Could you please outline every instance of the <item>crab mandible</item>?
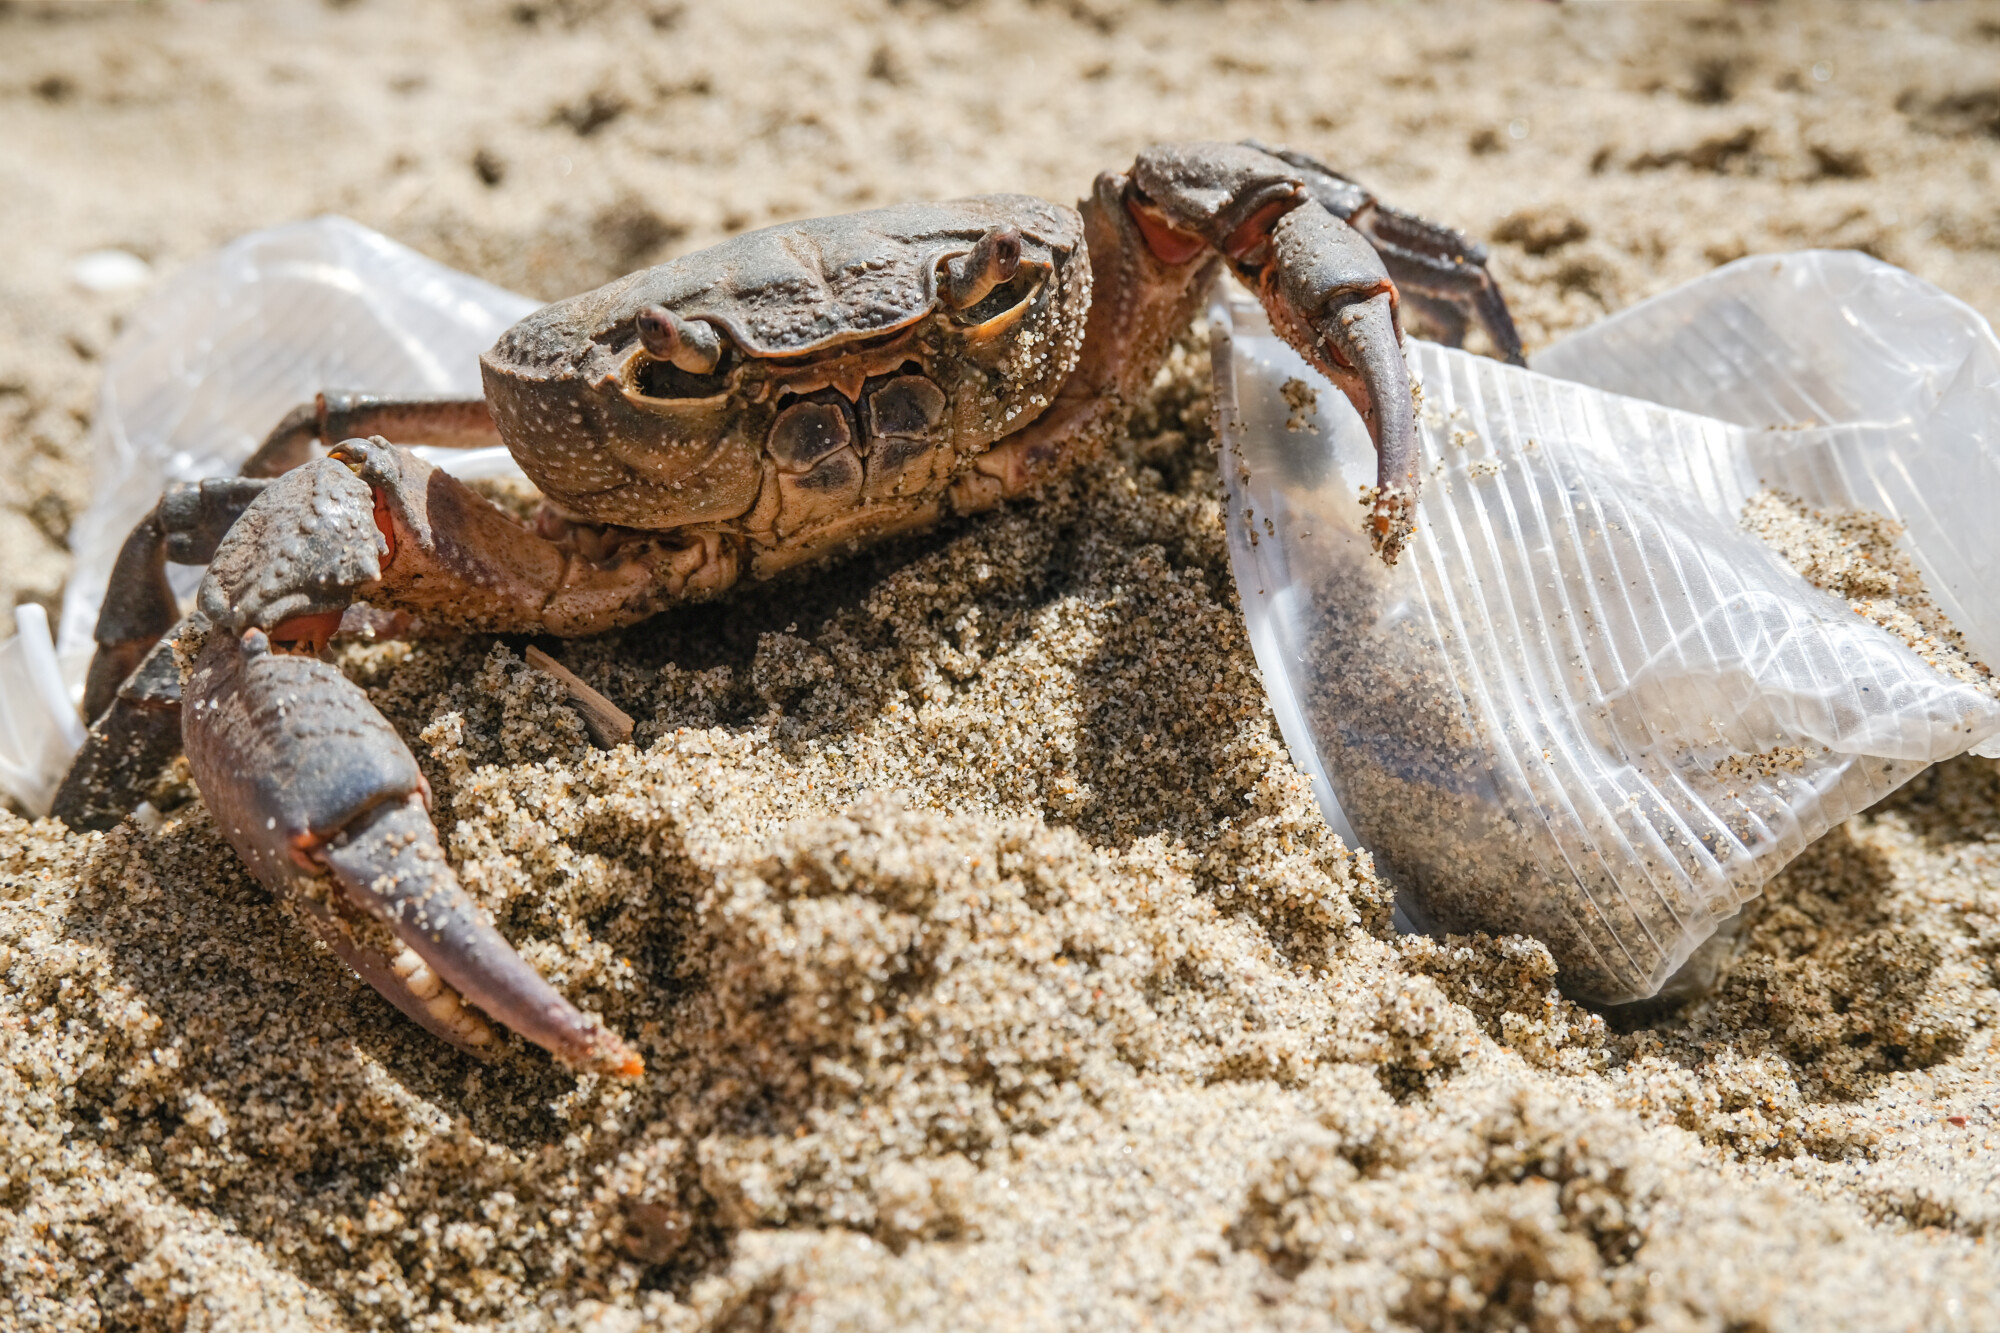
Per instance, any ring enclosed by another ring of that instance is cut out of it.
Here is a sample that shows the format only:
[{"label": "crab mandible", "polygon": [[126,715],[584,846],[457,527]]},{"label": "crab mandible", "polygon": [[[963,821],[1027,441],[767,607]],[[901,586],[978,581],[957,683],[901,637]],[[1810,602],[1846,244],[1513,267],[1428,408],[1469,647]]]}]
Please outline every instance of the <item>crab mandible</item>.
[{"label": "crab mandible", "polygon": [[[562,998],[487,922],[460,887],[428,817],[428,790],[408,747],[360,691],[322,657],[345,612],[358,601],[445,628],[576,637],[634,623],[667,606],[1023,493],[1118,430],[1225,263],[1259,295],[1277,331],[1352,399],[1379,453],[1372,531],[1381,558],[1392,562],[1410,533],[1418,484],[1413,408],[1396,309],[1406,301],[1453,344],[1476,319],[1502,355],[1519,363],[1519,341],[1479,248],[1454,231],[1394,210],[1309,157],[1259,146],[1200,143],[1149,148],[1126,174],[1104,173],[1077,209],[1010,194],[776,225],[544,308],[512,327],[482,359],[485,399],[447,403],[326,396],[286,418],[238,478],[175,486],[124,544],[101,615],[85,707],[93,727],[57,798],[56,813],[74,827],[109,828],[180,745],[217,825],[261,882],[298,900],[335,952],[406,1014],[444,1039],[476,1051],[495,1035],[466,1001],[575,1068],[636,1077],[643,1062],[621,1038]],[[532,530],[384,437],[446,445],[490,445],[498,435],[547,499]],[[185,620],[163,575],[166,561],[210,566]]]}]

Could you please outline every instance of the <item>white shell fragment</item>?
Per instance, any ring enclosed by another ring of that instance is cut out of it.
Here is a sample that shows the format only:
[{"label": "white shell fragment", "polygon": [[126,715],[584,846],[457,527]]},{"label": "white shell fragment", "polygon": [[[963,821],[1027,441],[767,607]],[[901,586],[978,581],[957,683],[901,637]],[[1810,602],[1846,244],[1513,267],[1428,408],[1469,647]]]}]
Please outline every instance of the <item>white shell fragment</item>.
[{"label": "white shell fragment", "polygon": [[1976,312],[1909,275],[1857,254],[1811,252],[1744,260],[1574,337],[1537,358],[1538,373],[1411,340],[1425,472],[1415,540],[1394,570],[1372,556],[1359,491],[1374,479],[1373,451],[1354,411],[1271,332],[1253,302],[1219,304],[1216,364],[1232,561],[1256,653],[1284,735],[1337,831],[1357,836],[1400,886],[1406,911],[1424,928],[1528,932],[1550,945],[1570,993],[1610,1003],[1647,997],[1808,842],[1938,760],[2000,740],[2000,703],[1932,669],[1910,646],[1809,584],[1737,519],[1750,495],[1776,485],[1818,506],[1866,507],[1898,520],[1933,596],[1981,659],[2000,663],[2000,547],[1989,517],[2000,510],[2000,344]]},{"label": "white shell fragment", "polygon": [[115,249],[105,249],[83,253],[72,262],[69,273],[72,283],[83,290],[103,294],[122,292],[142,287],[152,280],[152,267],[142,258],[129,252]]},{"label": "white shell fragment", "polygon": [[26,602],[14,608],[15,635],[0,645],[0,788],[33,812],[46,810],[70,758],[83,742],[85,732],[60,671],[45,611],[38,605]]}]

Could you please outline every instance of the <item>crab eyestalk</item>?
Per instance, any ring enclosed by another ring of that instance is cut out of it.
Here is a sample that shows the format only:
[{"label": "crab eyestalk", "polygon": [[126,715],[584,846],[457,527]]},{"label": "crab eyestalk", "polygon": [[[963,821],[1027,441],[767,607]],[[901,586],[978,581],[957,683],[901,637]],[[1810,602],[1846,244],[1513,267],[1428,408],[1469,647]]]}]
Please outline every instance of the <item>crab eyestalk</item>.
[{"label": "crab eyestalk", "polygon": [[970,251],[946,263],[941,295],[952,309],[963,310],[976,304],[999,286],[1011,280],[1018,271],[1022,255],[1022,237],[1018,228],[991,228],[981,236]]},{"label": "crab eyestalk", "polygon": [[715,370],[721,358],[722,346],[719,333],[707,322],[686,319],[660,305],[640,310],[635,321],[640,341],[649,355],[692,374],[707,374]]}]

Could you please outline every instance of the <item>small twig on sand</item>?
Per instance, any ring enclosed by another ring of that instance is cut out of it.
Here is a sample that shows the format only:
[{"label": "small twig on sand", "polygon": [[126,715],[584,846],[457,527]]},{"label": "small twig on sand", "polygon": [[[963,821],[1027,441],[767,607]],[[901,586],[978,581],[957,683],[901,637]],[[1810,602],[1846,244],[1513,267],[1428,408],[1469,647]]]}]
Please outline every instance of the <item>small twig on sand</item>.
[{"label": "small twig on sand", "polygon": [[538,648],[529,645],[523,654],[528,664],[550,675],[563,684],[580,713],[593,742],[600,748],[609,749],[632,740],[635,725],[633,718],[565,667]]}]

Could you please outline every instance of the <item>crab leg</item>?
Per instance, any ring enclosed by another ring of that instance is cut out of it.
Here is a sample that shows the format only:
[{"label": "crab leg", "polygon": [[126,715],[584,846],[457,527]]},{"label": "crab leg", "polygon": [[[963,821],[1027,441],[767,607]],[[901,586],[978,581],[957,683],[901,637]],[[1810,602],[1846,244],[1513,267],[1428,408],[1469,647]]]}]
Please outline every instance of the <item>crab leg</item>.
[{"label": "crab leg", "polygon": [[1478,320],[1502,359],[1516,365],[1525,365],[1519,337],[1499,288],[1486,267],[1487,251],[1460,231],[1382,203],[1363,187],[1306,154],[1249,141],[1244,146],[1273,156],[1294,169],[1316,202],[1367,237],[1405,298],[1435,325],[1448,345],[1460,347],[1469,320]]},{"label": "crab leg", "polygon": [[172,649],[179,609],[165,572],[165,563],[206,564],[229,527],[267,483],[263,479],[228,478],[167,486],[160,502],[129,534],[114,565],[95,629],[96,646],[86,682],[83,704],[91,729],[55,796],[51,813],[75,829],[110,829],[142,800],[143,788],[180,747],[180,673]]},{"label": "crab leg", "polygon": [[1385,562],[1394,563],[1412,529],[1417,487],[1414,409],[1395,316],[1398,293],[1382,260],[1368,240],[1317,201],[1299,170],[1286,160],[1243,144],[1197,143],[1149,149],[1139,156],[1129,177],[1105,174],[1082,209],[1094,282],[1083,358],[1046,413],[981,456],[953,492],[954,506],[964,512],[1037,484],[1071,454],[1099,443],[1143,396],[1173,337],[1186,327],[1225,261],[1259,294],[1277,332],[1347,394],[1366,424],[1379,456],[1372,515],[1374,547]]},{"label": "crab leg", "polygon": [[83,710],[87,722],[95,722],[113,703],[119,689],[161,637],[180,618],[177,600],[166,575],[165,538],[157,506],[129,532],[114,564],[93,633],[96,644],[84,689]]},{"label": "crab leg", "polygon": [[267,483],[254,477],[169,484],[158,504],[129,534],[114,565],[93,634],[97,645],[86,683],[84,706],[86,719],[94,722],[109,708],[119,689],[165,632],[181,618],[179,608],[165,572],[165,563],[206,564],[229,527]]},{"label": "crab leg", "polygon": [[1496,282],[1485,267],[1487,251],[1457,231],[1377,202],[1351,222],[1368,237],[1398,284],[1426,298],[1426,309],[1440,304],[1456,312],[1456,324],[1445,322],[1450,345],[1460,345],[1466,317],[1478,320],[1502,358],[1514,365],[1525,365],[1520,339]]},{"label": "crab leg", "polygon": [[378,586],[390,543],[376,491],[339,460],[308,464],[269,484],[216,551],[180,646],[192,662],[183,685],[183,738],[194,779],[223,834],[262,883],[297,900],[343,959],[407,1014],[447,1040],[474,1050],[491,1041],[491,1030],[461,1005],[466,1000],[574,1067],[630,1077],[643,1071],[638,1055],[601,1024],[577,1010],[514,952],[463,892],[425,812],[428,793],[412,753],[356,686],[316,655],[359,590]]},{"label": "crab leg", "polygon": [[451,448],[483,448],[502,444],[484,399],[449,400],[384,398],[358,393],[324,392],[290,412],[270,434],[241,469],[244,477],[274,477],[312,459],[314,443],[329,444],[349,438],[381,435],[412,443],[422,443]]},{"label": "crab leg", "polygon": [[[113,699],[101,709],[55,795],[51,813],[75,830],[107,830],[117,825],[144,797],[145,787],[173,757],[181,745],[181,677],[173,651],[175,635],[170,633],[156,641],[127,679],[116,684]],[[92,666],[105,658],[102,646]]]}]

